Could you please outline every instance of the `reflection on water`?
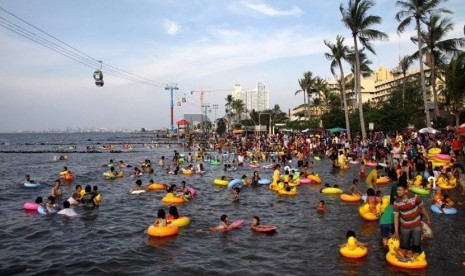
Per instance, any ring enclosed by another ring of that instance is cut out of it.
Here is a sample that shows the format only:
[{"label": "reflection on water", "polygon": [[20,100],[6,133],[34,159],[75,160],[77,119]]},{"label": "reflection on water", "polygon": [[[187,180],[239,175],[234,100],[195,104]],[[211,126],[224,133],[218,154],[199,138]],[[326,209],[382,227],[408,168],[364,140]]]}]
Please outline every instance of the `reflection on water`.
[{"label": "reflection on water", "polygon": [[[178,207],[179,213],[191,217],[191,224],[181,230],[177,236],[161,239],[148,237],[145,231],[154,220],[158,209],[169,207],[161,202],[164,193],[154,192],[130,196],[128,192],[136,179],[127,177],[132,169],[124,169],[126,177],[110,181],[103,180],[102,174],[105,169],[99,166],[110,159],[123,160],[136,166],[149,157],[154,164],[163,155],[170,159],[174,149],[182,152],[182,148],[173,147],[170,151],[165,147],[154,149],[140,148],[143,143],[149,143],[153,138],[148,135],[122,134],[22,134],[0,135],[0,151],[14,150],[18,151],[49,150],[56,148],[56,144],[77,145],[78,150],[88,145],[138,142],[135,152],[109,153],[68,153],[68,162],[51,162],[55,153],[0,153],[0,200],[2,204],[2,222],[0,241],[3,247],[0,271],[2,275],[21,273],[42,274],[106,274],[111,273],[173,275],[251,274],[264,275],[362,275],[457,275],[463,273],[465,219],[463,206],[458,206],[458,216],[448,216],[431,214],[435,238],[423,243],[429,264],[428,269],[417,271],[402,270],[388,265],[385,260],[386,251],[380,245],[378,222],[364,222],[358,214],[358,204],[341,202],[338,196],[330,196],[319,193],[321,186],[310,185],[299,187],[297,197],[280,197],[266,187],[242,188],[239,202],[232,203],[232,191],[212,185],[214,179],[224,175],[230,178],[237,178],[244,174],[252,175],[253,170],[246,167],[236,172],[223,172],[220,168],[206,164],[207,172],[204,176],[167,175],[156,165],[154,175],[140,177],[145,185],[151,178],[158,182],[178,185],[184,180],[198,191],[195,199]],[[38,196],[47,197],[59,171],[66,165],[77,174],[74,183],[63,183],[64,199],[72,194],[75,185],[98,185],[103,198],[100,208],[91,211],[76,209],[81,217],[43,216],[22,209],[23,203],[33,201]],[[334,170],[328,160],[315,161],[315,171],[321,175],[323,183],[338,184],[344,190],[357,176],[358,168],[354,167],[346,171]],[[346,230],[356,231],[359,240],[368,244],[368,256],[359,260],[346,259],[339,255],[339,244],[344,243]],[[223,234],[209,231],[210,226],[218,225],[221,214],[228,214],[231,220],[246,219],[242,228]],[[249,230],[252,216],[259,216],[262,223],[279,226],[274,235],[258,234]],[[44,183],[38,189],[27,189],[21,184],[25,173]],[[319,200],[326,200],[327,212],[323,214],[315,212]],[[261,177],[271,177],[272,170],[259,169]],[[390,188],[389,184],[380,188],[386,195]],[[459,201],[457,193],[453,191],[452,198]],[[425,203],[429,208],[430,200],[425,197]]]}]

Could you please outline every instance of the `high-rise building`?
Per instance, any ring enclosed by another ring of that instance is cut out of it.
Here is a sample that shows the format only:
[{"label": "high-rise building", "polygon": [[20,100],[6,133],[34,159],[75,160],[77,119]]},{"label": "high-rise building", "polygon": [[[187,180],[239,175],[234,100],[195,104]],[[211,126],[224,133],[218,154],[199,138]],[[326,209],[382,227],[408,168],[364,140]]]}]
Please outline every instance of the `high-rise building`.
[{"label": "high-rise building", "polygon": [[244,89],[240,84],[236,84],[232,92],[232,97],[235,99],[241,99],[244,103],[246,107],[247,111],[255,110],[256,111],[263,111],[269,109],[269,95],[267,90],[264,84],[258,82],[257,86],[251,89]]}]

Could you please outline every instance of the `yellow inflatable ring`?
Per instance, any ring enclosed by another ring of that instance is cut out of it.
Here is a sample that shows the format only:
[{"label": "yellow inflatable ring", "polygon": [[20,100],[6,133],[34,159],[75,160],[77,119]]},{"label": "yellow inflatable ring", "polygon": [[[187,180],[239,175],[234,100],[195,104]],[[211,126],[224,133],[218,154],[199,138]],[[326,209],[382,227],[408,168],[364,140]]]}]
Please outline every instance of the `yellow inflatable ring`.
[{"label": "yellow inflatable ring", "polygon": [[147,186],[147,190],[152,191],[159,191],[166,190],[166,184],[154,183],[151,184]]},{"label": "yellow inflatable ring", "polygon": [[229,184],[229,181],[225,180],[218,179],[214,179],[214,183],[215,185],[226,186]]},{"label": "yellow inflatable ring", "polygon": [[376,184],[385,184],[389,183],[389,177],[385,176],[381,177],[376,180]]},{"label": "yellow inflatable ring", "polygon": [[183,227],[187,226],[190,222],[190,220],[189,218],[184,216],[181,216],[177,219],[173,219],[170,215],[167,219],[167,220],[170,224],[175,225],[178,227]]},{"label": "yellow inflatable ring", "polygon": [[296,188],[292,188],[291,191],[287,191],[284,189],[279,190],[278,193],[280,195],[286,195],[293,196],[297,195],[297,190]]},{"label": "yellow inflatable ring", "polygon": [[341,189],[332,187],[327,187],[329,188],[323,188],[321,192],[325,194],[341,194],[344,192]]},{"label": "yellow inflatable ring", "polygon": [[419,255],[415,258],[413,258],[409,260],[399,260],[396,255],[396,251],[399,247],[399,240],[397,240],[390,238],[388,241],[389,252],[386,255],[386,261],[390,264],[397,267],[411,269],[419,269],[426,268],[427,266],[426,256],[424,252],[424,251]]},{"label": "yellow inflatable ring", "polygon": [[191,175],[195,173],[195,171],[193,170],[189,170],[183,169],[182,172],[184,175]]},{"label": "yellow inflatable ring", "polygon": [[95,201],[99,204],[101,203],[101,198],[102,200],[101,194],[99,194],[95,197]]},{"label": "yellow inflatable ring", "polygon": [[340,197],[342,201],[353,202],[359,201],[361,200],[361,196],[359,195],[354,195],[342,194]]},{"label": "yellow inflatable ring", "polygon": [[147,231],[148,235],[155,237],[163,237],[172,236],[177,234],[179,230],[178,231],[178,226],[174,225],[170,225],[162,227],[161,227],[150,225]]},{"label": "yellow inflatable ring", "polygon": [[365,204],[359,207],[359,213],[362,217],[364,219],[368,221],[375,221],[379,220],[379,216],[370,211],[369,210],[368,204],[365,203]]},{"label": "yellow inflatable ring", "polygon": [[177,197],[172,194],[174,193],[168,193],[164,198],[163,196],[162,202],[165,203],[169,203],[167,204],[174,203],[184,203],[185,201],[183,197]]},{"label": "yellow inflatable ring", "polygon": [[317,175],[308,175],[307,177],[310,181],[311,179],[311,184],[320,184],[322,183],[321,178]]},{"label": "yellow inflatable ring", "polygon": [[364,257],[367,253],[368,251],[366,247],[362,247],[358,246],[354,249],[353,250],[349,249],[348,245],[346,245],[340,248],[340,254],[345,257],[355,259]]}]

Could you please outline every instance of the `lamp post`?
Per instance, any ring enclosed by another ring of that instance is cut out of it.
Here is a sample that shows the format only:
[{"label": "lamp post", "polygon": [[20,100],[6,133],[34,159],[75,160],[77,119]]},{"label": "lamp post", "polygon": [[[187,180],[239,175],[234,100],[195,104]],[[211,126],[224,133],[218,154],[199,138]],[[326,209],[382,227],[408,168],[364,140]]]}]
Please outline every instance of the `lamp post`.
[{"label": "lamp post", "polygon": [[174,109],[173,94],[173,90],[179,90],[179,89],[175,83],[171,83],[173,84],[166,84],[165,90],[170,90],[171,97],[170,106],[170,110],[171,124],[170,129],[172,134],[174,131]]}]

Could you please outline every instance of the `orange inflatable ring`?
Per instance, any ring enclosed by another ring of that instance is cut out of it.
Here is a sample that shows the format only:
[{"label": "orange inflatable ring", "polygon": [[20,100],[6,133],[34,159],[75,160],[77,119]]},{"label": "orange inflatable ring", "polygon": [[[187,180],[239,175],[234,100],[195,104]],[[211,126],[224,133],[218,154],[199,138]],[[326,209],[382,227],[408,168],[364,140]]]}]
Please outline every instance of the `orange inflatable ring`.
[{"label": "orange inflatable ring", "polygon": [[170,225],[162,227],[150,225],[147,231],[148,235],[155,237],[166,237],[176,235],[178,232],[179,231],[177,226],[175,225]]}]

